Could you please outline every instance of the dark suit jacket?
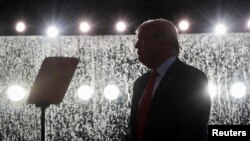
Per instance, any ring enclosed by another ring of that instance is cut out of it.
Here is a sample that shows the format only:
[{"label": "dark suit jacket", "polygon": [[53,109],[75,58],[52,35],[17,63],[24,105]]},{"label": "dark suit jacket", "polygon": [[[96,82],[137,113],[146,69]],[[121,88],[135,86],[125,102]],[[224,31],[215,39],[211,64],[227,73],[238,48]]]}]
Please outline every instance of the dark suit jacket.
[{"label": "dark suit jacket", "polygon": [[[195,68],[185,64],[177,58],[175,62],[171,65],[169,69],[165,74],[156,90],[153,98],[152,99],[151,104],[148,115],[147,123],[145,128],[143,137],[144,141],[204,141],[206,137],[207,131],[207,124],[209,119],[210,109],[210,98],[208,94],[206,89],[208,81],[206,75],[202,72]],[[136,80],[134,84],[131,111],[130,123],[129,125],[130,129],[129,134],[130,141],[135,141],[135,129],[137,114],[138,102],[146,84],[150,73],[148,72]]]}]

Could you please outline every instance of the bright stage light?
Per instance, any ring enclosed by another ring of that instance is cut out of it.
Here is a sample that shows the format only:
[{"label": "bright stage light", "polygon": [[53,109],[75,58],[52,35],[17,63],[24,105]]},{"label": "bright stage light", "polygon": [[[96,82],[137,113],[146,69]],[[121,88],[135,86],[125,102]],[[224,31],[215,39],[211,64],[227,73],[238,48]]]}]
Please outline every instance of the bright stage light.
[{"label": "bright stage light", "polygon": [[119,88],[117,86],[113,85],[109,85],[105,87],[104,91],[104,95],[107,99],[112,100],[118,99],[116,98],[118,97],[120,92],[119,93]]},{"label": "bright stage light", "polygon": [[77,94],[80,99],[85,100],[89,100],[92,96],[94,92],[94,91],[90,86],[86,85],[82,85],[78,90]]},{"label": "bright stage light", "polygon": [[189,25],[188,21],[184,20],[179,23],[179,27],[181,31],[185,31],[188,30],[189,26]]},{"label": "bright stage light", "polygon": [[80,23],[80,31],[85,33],[89,31],[90,30],[90,26],[87,22],[84,22]]},{"label": "bright stage light", "polygon": [[8,98],[12,100],[13,101],[19,101],[23,99],[25,97],[26,93],[25,89],[22,87],[18,85],[13,85],[9,87],[7,91]]},{"label": "bright stage light", "polygon": [[247,26],[250,30],[250,18],[247,23]]},{"label": "bright stage light", "polygon": [[236,98],[243,98],[241,97],[245,96],[246,92],[246,87],[243,83],[239,82],[237,83],[236,83],[232,86],[230,91],[232,96]]},{"label": "bright stage light", "polygon": [[208,87],[208,91],[211,98],[214,98],[217,94],[217,89],[216,85],[211,82],[209,82]]},{"label": "bright stage light", "polygon": [[26,28],[25,23],[23,22],[19,22],[16,24],[16,28],[17,32],[24,32]]},{"label": "bright stage light", "polygon": [[218,24],[215,28],[215,33],[221,35],[221,34],[225,34],[227,31],[226,26],[222,24]]},{"label": "bright stage light", "polygon": [[58,29],[54,26],[50,26],[47,30],[47,35],[50,37],[56,37],[59,33]]},{"label": "bright stage light", "polygon": [[126,30],[126,24],[122,21],[118,22],[116,25],[116,29],[118,32],[122,32]]}]

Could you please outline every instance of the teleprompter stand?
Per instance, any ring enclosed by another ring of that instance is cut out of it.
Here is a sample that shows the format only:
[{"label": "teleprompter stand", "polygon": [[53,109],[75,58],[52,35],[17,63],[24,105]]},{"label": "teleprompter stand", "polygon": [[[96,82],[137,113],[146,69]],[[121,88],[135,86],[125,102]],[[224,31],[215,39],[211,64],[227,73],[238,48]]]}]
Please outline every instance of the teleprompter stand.
[{"label": "teleprompter stand", "polygon": [[50,104],[59,104],[63,99],[72,78],[76,69],[79,59],[75,58],[63,57],[47,57],[49,58],[45,58],[42,64],[34,83],[28,98],[27,103],[30,104],[35,104],[36,106],[41,108],[41,141],[45,141],[45,112],[46,108],[50,106]]}]

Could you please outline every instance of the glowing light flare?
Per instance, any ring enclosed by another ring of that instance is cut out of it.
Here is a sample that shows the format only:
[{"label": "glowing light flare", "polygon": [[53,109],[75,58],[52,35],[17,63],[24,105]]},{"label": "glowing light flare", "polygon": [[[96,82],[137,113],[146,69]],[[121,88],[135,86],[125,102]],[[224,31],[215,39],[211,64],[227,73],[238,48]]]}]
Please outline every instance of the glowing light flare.
[{"label": "glowing light flare", "polygon": [[217,89],[216,85],[211,82],[209,82],[208,87],[208,91],[211,98],[214,98],[217,94]]},{"label": "glowing light flare", "polygon": [[215,33],[219,35],[224,34],[227,32],[227,29],[225,25],[223,24],[218,24],[215,28]]},{"label": "glowing light flare", "polygon": [[83,100],[89,100],[92,96],[94,92],[94,90],[92,89],[93,88],[87,85],[83,85],[78,89],[77,93],[78,97]]},{"label": "glowing light flare", "polygon": [[116,26],[116,30],[119,32],[124,32],[126,29],[126,24],[122,21],[118,21],[120,22],[117,22]]},{"label": "glowing light flare", "polygon": [[7,95],[10,100],[15,101],[19,101],[23,99],[26,95],[26,90],[22,87],[18,85],[13,85],[9,87],[7,91]]},{"label": "glowing light flare", "polygon": [[90,30],[90,26],[87,22],[84,22],[80,23],[80,31],[85,33],[89,31]]},{"label": "glowing light flare", "polygon": [[247,26],[250,30],[250,18],[247,23]]},{"label": "glowing light flare", "polygon": [[244,83],[238,82],[233,85],[232,86],[230,92],[233,97],[238,98],[243,98],[241,97],[245,96],[246,92],[246,85],[245,87]]},{"label": "glowing light flare", "polygon": [[181,21],[179,24],[179,28],[181,31],[185,31],[189,29],[189,22],[185,20]]},{"label": "glowing light flare", "polygon": [[50,37],[54,37],[58,36],[59,32],[59,30],[54,26],[50,26],[47,30],[47,35]]},{"label": "glowing light flare", "polygon": [[114,100],[118,98],[116,97],[118,97],[120,92],[118,87],[115,85],[110,85],[106,86],[104,90],[104,94],[105,98],[107,98],[109,100]]},{"label": "glowing light flare", "polygon": [[18,22],[16,25],[16,31],[19,32],[24,32],[26,28],[25,23],[23,22]]}]

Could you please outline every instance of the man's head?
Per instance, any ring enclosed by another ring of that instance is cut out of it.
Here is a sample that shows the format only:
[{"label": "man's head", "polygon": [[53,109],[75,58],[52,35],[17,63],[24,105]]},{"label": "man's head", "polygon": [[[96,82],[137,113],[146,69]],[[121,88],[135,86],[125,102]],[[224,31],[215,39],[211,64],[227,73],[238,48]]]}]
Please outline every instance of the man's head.
[{"label": "man's head", "polygon": [[179,48],[178,37],[177,28],[170,21],[163,19],[154,19],[156,20],[151,20],[147,21],[140,25],[136,31],[137,36],[138,40],[135,46],[138,50],[137,52],[139,57],[139,61],[141,62],[148,67],[152,69],[155,69],[162,63],[167,59],[172,56],[178,56],[179,52]]}]

